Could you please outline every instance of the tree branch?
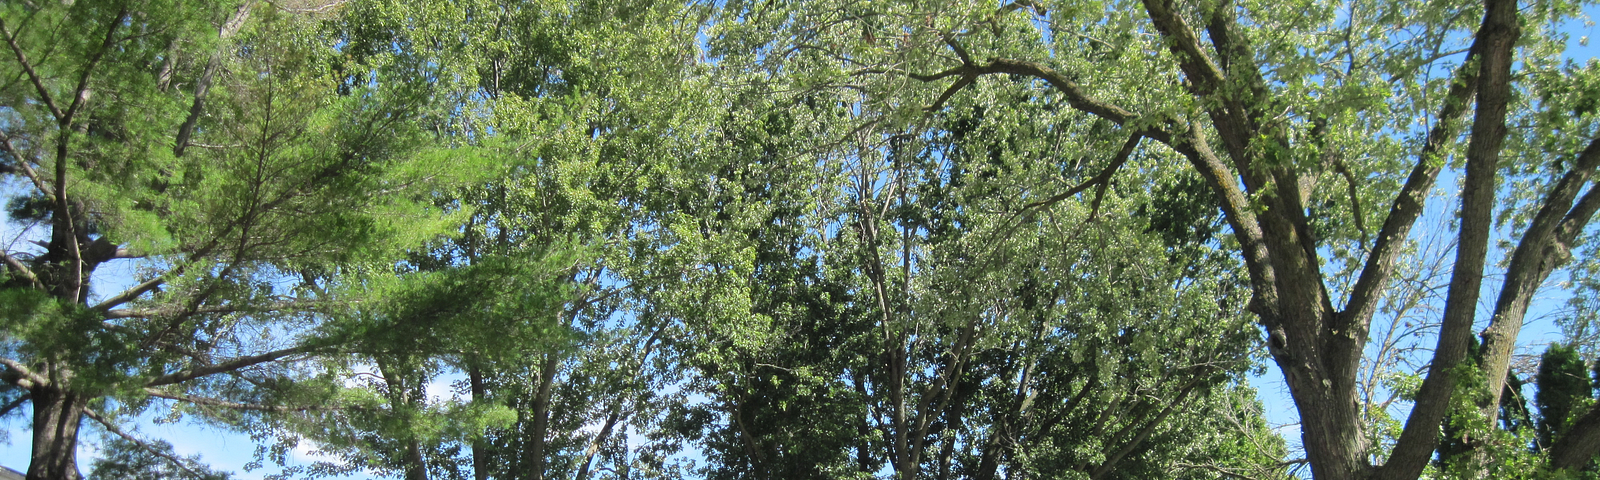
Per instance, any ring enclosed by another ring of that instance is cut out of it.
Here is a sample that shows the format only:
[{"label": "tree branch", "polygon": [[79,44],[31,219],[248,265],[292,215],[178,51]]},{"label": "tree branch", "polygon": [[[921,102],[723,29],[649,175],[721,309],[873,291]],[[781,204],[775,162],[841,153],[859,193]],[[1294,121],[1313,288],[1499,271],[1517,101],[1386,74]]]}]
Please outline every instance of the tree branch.
[{"label": "tree branch", "polygon": [[143,441],[124,432],[94,411],[86,408],[82,413],[98,423],[109,432],[135,444],[145,451],[162,458],[197,478],[204,478],[202,474],[191,468],[182,460]]},{"label": "tree branch", "polygon": [[[54,197],[52,191],[39,176],[37,172],[30,164],[29,159],[24,156],[20,150],[16,148],[12,141],[10,136],[5,133],[3,129],[0,129],[0,147],[16,159],[18,167],[41,194],[45,196],[46,200],[53,202]],[[33,163],[38,163],[36,156]]]},{"label": "tree branch", "polygon": [[1466,155],[1468,161],[1462,186],[1459,239],[1435,354],[1404,428],[1387,462],[1375,472],[1378,479],[1416,478],[1431,458],[1437,445],[1439,425],[1447,411],[1457,380],[1454,369],[1466,356],[1483,280],[1493,212],[1498,161],[1507,129],[1505,121],[1511,89],[1510,84],[1513,48],[1519,34],[1516,0],[1487,0],[1484,19],[1474,43],[1480,69],[1475,114]]},{"label": "tree branch", "polygon": [[25,393],[16,399],[8,403],[2,407],[0,407],[0,417],[2,417],[20,406],[31,399],[31,393]]},{"label": "tree branch", "polygon": [[1364,215],[1362,211],[1357,188],[1358,183],[1342,159],[1334,158],[1333,163],[1335,171],[1347,181],[1347,194],[1350,200],[1354,224],[1361,236],[1360,246],[1365,249],[1368,245],[1370,236],[1364,223]]},{"label": "tree branch", "polygon": [[46,386],[51,384],[48,380],[27,368],[17,361],[7,358],[0,358],[0,364],[8,368],[11,375],[4,375],[8,377],[16,376],[13,378],[6,378],[6,380],[20,387],[27,389],[31,389]]},{"label": "tree branch", "polygon": [[146,388],[145,393],[151,396],[199,405],[224,408],[234,410],[276,412],[283,413],[313,411],[337,411],[347,409],[343,407],[327,406],[284,406],[240,403],[205,397],[199,397],[165,392],[158,389]]},{"label": "tree branch", "polygon": [[6,26],[4,20],[0,18],[0,35],[4,36],[16,59],[40,95],[40,100],[58,121],[65,117],[65,113],[59,108],[53,100],[41,77],[37,73],[21,48],[16,41],[15,36]]},{"label": "tree branch", "polygon": [[39,290],[43,290],[44,288],[38,277],[24,264],[4,251],[0,251],[0,257],[11,271],[16,275],[28,281],[32,287]]},{"label": "tree branch", "polygon": [[115,307],[137,299],[141,295],[158,287],[164,283],[164,277],[172,274],[176,269],[170,270],[162,275],[130,288],[119,294],[103,301],[90,308],[93,310],[104,312],[108,312]]},{"label": "tree branch", "polygon": [[[1491,391],[1499,391],[1504,384],[1515,342],[1534,295],[1553,270],[1568,259],[1571,241],[1593,215],[1596,192],[1593,188],[1576,207],[1573,203],[1580,191],[1591,179],[1600,163],[1600,139],[1594,139],[1578,156],[1572,167],[1545,196],[1540,209],[1519,241],[1511,257],[1490,324],[1482,333],[1483,341],[1481,364]],[[1497,418],[1500,402],[1496,399],[1481,407],[1492,425]]]},{"label": "tree branch", "polygon": [[1202,51],[1196,34],[1174,10],[1170,0],[1144,0],[1143,4],[1157,29],[1168,39],[1169,48],[1179,60],[1179,66],[1191,80],[1191,84],[1197,94],[1207,95],[1219,89],[1224,81],[1223,72],[1213,60]]},{"label": "tree branch", "polygon": [[1350,294],[1344,309],[1338,315],[1338,330],[1365,329],[1365,325],[1375,313],[1382,289],[1387,286],[1395,262],[1402,251],[1410,230],[1422,213],[1427,194],[1432,188],[1444,164],[1443,151],[1459,133],[1463,116],[1476,90],[1478,71],[1468,67],[1477,53],[1469,53],[1468,59],[1457,71],[1440,111],[1437,123],[1431,128],[1415,164],[1404,185],[1396,196],[1368,254],[1366,262]]},{"label": "tree branch", "polygon": [[1600,402],[1589,407],[1588,411],[1573,424],[1565,435],[1555,441],[1549,451],[1549,466],[1553,469],[1581,468],[1597,455],[1600,455]]},{"label": "tree branch", "polygon": [[1097,184],[1106,184],[1126,162],[1136,148],[1143,135],[1138,132],[1130,135],[1109,165],[1094,177],[1074,187],[1063,193],[1035,202],[1030,203],[1023,206],[1023,211],[1039,208],[1046,208],[1065,199],[1080,193]]},{"label": "tree branch", "polygon": [[271,362],[290,356],[311,351],[313,348],[309,346],[298,346],[257,355],[237,358],[225,362],[192,368],[160,376],[150,381],[146,386],[151,387],[168,385],[206,376],[233,371],[263,363]]},{"label": "tree branch", "polygon": [[147,318],[173,314],[180,310],[187,314],[203,313],[252,313],[282,311],[309,311],[326,304],[323,302],[305,301],[283,302],[265,305],[230,305],[204,306],[189,310],[167,307],[163,308],[140,308],[109,310],[104,315],[105,319],[126,318]]},{"label": "tree branch", "polygon": [[1165,408],[1140,429],[1138,433],[1123,446],[1107,455],[1104,462],[1096,467],[1090,474],[1090,479],[1098,479],[1103,477],[1113,469],[1126,456],[1138,448],[1154,431],[1163,421],[1175,411],[1178,406],[1183,404],[1186,398],[1199,383],[1198,379],[1190,382],[1180,391],[1175,399],[1167,399]]},{"label": "tree branch", "polygon": [[[179,128],[173,148],[174,156],[182,157],[197,124],[203,113],[206,99],[214,77],[221,64],[222,56],[221,52],[213,52],[203,72],[196,82],[194,96],[189,113]],[[225,41],[231,38],[239,29],[247,18],[254,2],[246,1],[240,5],[219,29],[219,38]]]}]

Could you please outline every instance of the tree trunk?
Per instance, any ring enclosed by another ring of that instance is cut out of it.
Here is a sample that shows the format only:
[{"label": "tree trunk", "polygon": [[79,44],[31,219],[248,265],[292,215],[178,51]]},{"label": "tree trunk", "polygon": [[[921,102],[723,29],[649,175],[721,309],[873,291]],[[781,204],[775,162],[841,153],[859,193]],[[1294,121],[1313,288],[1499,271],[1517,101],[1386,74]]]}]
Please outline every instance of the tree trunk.
[{"label": "tree trunk", "polygon": [[405,476],[406,480],[428,480],[425,460],[422,453],[420,443],[414,436],[410,436],[406,441],[407,450],[406,453],[406,471]]},{"label": "tree trunk", "polygon": [[42,387],[31,392],[33,405],[33,442],[30,463],[27,474],[27,480],[76,480],[80,478],[76,462],[77,436],[88,397],[75,392],[61,390],[51,387]]},{"label": "tree trunk", "polygon": [[529,446],[526,454],[528,469],[528,478],[535,480],[543,480],[546,468],[545,450],[550,412],[550,400],[553,390],[554,379],[559,358],[556,353],[548,353],[541,367],[540,381],[533,404],[533,416],[531,428],[527,440]]},{"label": "tree trunk", "polygon": [[[477,431],[472,442],[472,461],[474,480],[488,480],[488,475],[487,453],[488,447],[487,441],[483,438],[483,431]],[[468,367],[471,393],[475,402],[485,402],[486,391],[482,376],[481,368],[476,362]]]}]

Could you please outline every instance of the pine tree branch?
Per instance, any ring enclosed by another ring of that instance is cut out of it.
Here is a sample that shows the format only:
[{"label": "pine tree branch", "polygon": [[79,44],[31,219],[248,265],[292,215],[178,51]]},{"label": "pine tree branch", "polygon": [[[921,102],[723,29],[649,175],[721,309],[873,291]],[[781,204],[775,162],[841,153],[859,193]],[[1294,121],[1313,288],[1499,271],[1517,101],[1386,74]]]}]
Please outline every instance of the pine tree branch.
[{"label": "pine tree branch", "polygon": [[203,478],[206,476],[191,468],[185,461],[157,448],[143,440],[126,433],[91,409],[83,409],[84,414],[101,425],[107,431],[133,443],[142,449],[167,461],[197,478]]},{"label": "pine tree branch", "polygon": [[40,100],[58,121],[66,117],[64,111],[60,109],[54,101],[39,75],[26,55],[16,41],[16,34],[11,33],[5,24],[4,20],[0,18],[0,36],[4,36],[7,43],[24,72],[28,77],[40,96]]},{"label": "pine tree branch", "polygon": [[90,309],[103,312],[108,312],[115,307],[134,300],[145,293],[155,289],[165,283],[165,277],[171,274],[178,269],[176,268],[164,273],[160,276],[143,282],[97,304]]},{"label": "pine tree branch", "polygon": [[223,408],[233,410],[275,412],[282,413],[316,411],[333,411],[346,410],[346,408],[326,405],[310,406],[267,405],[234,402],[212,398],[186,395],[171,393],[152,388],[146,388],[145,393],[154,397],[184,402],[198,405]]},{"label": "pine tree branch", "polygon": [[22,395],[18,398],[8,403],[2,407],[0,407],[0,417],[2,417],[20,406],[31,399],[31,393],[27,393]]},{"label": "pine tree branch", "polygon": [[[52,191],[41,178],[33,167],[31,163],[38,163],[36,158],[24,155],[14,144],[10,136],[0,129],[0,148],[2,148],[16,160],[17,166],[30,181],[38,192],[48,201],[53,201],[53,195]],[[35,161],[30,163],[30,159]]]},{"label": "pine tree branch", "polygon": [[4,251],[0,251],[0,257],[13,274],[27,281],[34,289],[43,290],[44,288],[38,277],[23,263]]},{"label": "pine tree branch", "polygon": [[52,384],[48,380],[27,368],[17,361],[7,358],[0,357],[0,364],[10,369],[3,375],[4,379],[22,388],[31,389],[46,386]]},{"label": "pine tree branch", "polygon": [[171,306],[151,308],[136,308],[109,310],[104,315],[105,319],[126,318],[148,318],[175,314],[180,312],[189,314],[208,313],[252,313],[290,311],[310,311],[319,306],[327,305],[325,302],[307,301],[292,301],[261,305],[229,305],[203,306],[188,310]]},{"label": "pine tree branch", "polygon": [[146,386],[151,387],[169,385],[220,373],[225,373],[260,364],[275,361],[290,356],[313,351],[311,346],[299,346],[251,356],[237,358],[221,363],[196,367],[160,376],[150,381]]}]

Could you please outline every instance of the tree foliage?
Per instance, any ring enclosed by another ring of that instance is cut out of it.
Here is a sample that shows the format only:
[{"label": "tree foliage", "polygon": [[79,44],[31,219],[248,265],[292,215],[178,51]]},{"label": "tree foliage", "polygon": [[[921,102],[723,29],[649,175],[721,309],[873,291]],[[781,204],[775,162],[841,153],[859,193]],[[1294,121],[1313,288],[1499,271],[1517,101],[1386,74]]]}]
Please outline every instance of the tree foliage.
[{"label": "tree foliage", "polygon": [[[77,477],[75,446],[85,417],[109,436],[93,476],[219,475],[131,433],[129,420],[159,407],[250,434],[262,443],[254,466],[284,463],[280,476],[384,475],[408,478],[1091,478],[1397,478],[1587,474],[1600,447],[1600,418],[1583,359],[1595,355],[1596,265],[1589,221],[1599,206],[1594,63],[1560,62],[1566,25],[1588,4],[1539,0],[1398,2],[1130,1],[919,2],[787,1],[667,2],[78,0],[11,2],[0,8],[5,71],[0,77],[0,167],[19,240],[6,247],[0,287],[0,415],[32,405],[32,479]],[[1512,360],[1519,331],[1557,271],[1568,274],[1561,325],[1571,342],[1546,351],[1530,410]],[[1270,366],[1283,377],[1299,421],[1297,443],[1268,426],[1249,376]],[[331,461],[291,467],[288,452],[308,442]]]}]

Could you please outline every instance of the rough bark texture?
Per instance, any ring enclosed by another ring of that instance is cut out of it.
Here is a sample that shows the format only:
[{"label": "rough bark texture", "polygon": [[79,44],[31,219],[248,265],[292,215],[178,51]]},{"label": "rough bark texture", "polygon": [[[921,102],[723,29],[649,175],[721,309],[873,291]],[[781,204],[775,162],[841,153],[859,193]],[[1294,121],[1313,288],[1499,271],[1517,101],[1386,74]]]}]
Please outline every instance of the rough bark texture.
[{"label": "rough bark texture", "polygon": [[[1572,243],[1600,207],[1600,190],[1592,188],[1574,205],[1579,190],[1589,183],[1596,168],[1600,166],[1600,140],[1595,140],[1580,154],[1572,169],[1568,171],[1544,199],[1544,203],[1515,249],[1490,324],[1481,334],[1483,341],[1481,366],[1488,380],[1489,391],[1496,391],[1504,386],[1516,340],[1533,296],[1555,268],[1569,259]],[[1493,425],[1499,414],[1499,400],[1495,399],[1481,409]]]},{"label": "rough bark texture", "polygon": [[32,390],[33,412],[33,428],[31,457],[27,475],[27,480],[76,480],[80,477],[76,461],[77,435],[82,422],[83,412],[88,399],[79,394],[58,389],[52,385]]}]

